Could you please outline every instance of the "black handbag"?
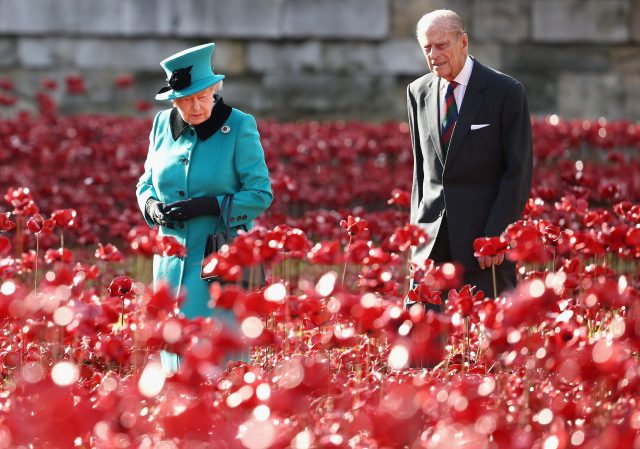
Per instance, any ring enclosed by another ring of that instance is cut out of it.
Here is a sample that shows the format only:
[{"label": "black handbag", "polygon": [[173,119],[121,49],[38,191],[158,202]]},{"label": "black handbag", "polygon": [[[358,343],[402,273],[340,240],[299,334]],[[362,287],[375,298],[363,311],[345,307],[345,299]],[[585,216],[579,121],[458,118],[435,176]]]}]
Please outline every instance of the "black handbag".
[{"label": "black handbag", "polygon": [[[207,235],[203,257],[201,271],[201,279],[209,281],[221,281],[219,277],[212,274],[205,274],[203,271],[204,266],[209,256],[214,253],[219,251],[224,245],[230,243],[231,235],[230,230],[231,207],[233,200],[233,194],[229,195],[225,195],[220,207],[219,222],[223,225],[221,229],[219,228],[215,233],[211,233]],[[225,207],[226,209],[226,222],[222,221],[225,215]]]},{"label": "black handbag", "polygon": [[[206,261],[211,254],[220,250],[226,244],[231,243],[232,239],[230,223],[232,202],[233,202],[233,194],[224,196],[220,209],[219,221],[223,226],[218,228],[217,232],[213,233],[207,235],[201,270],[201,279],[211,282],[218,282],[222,284],[227,284],[228,282],[215,275],[202,273]],[[263,264],[257,264],[256,266],[244,267],[242,273],[241,285],[246,289],[253,290],[265,286],[266,282],[266,278]],[[224,213],[226,208],[226,221],[223,221]]]}]

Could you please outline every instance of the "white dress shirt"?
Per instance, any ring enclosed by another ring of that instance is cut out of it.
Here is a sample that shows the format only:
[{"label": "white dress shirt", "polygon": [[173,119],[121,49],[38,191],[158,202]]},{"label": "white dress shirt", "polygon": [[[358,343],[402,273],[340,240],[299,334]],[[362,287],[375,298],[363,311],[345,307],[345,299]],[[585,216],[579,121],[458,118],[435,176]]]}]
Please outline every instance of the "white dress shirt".
[{"label": "white dress shirt", "polygon": [[[453,80],[459,84],[454,91],[454,95],[456,102],[458,112],[460,112],[464,96],[471,74],[473,66],[473,59],[468,55],[461,71]],[[450,83],[444,79],[440,79],[440,91],[439,98],[440,114],[441,122],[445,112],[445,98],[447,89]]]}]

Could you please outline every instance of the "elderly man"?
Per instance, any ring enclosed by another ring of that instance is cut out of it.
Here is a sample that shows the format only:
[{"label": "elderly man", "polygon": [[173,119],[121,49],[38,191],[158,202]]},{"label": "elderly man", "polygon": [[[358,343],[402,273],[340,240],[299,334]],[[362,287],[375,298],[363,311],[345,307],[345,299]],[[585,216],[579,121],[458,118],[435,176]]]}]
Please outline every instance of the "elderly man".
[{"label": "elderly man", "polygon": [[496,266],[498,293],[516,286],[515,265],[501,256],[490,258],[474,257],[473,242],[477,237],[500,235],[509,224],[520,218],[530,191],[532,174],[532,148],[530,119],[524,86],[516,80],[482,64],[468,53],[469,41],[460,17],[451,10],[437,10],[423,16],[417,24],[417,38],[425,56],[430,72],[410,84],[407,90],[409,120],[414,156],[414,170],[411,207],[411,222],[424,229],[431,240],[414,251],[411,262],[420,265],[429,257],[436,262],[457,261],[464,267],[464,282],[476,286],[493,297],[492,265]]}]

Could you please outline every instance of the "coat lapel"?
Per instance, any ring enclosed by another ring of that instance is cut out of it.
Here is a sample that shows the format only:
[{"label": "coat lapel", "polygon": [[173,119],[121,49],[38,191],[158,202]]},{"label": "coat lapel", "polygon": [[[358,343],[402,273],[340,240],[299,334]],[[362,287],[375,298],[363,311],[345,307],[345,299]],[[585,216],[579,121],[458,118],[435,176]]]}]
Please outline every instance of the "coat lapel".
[{"label": "coat lapel", "polygon": [[442,149],[440,138],[439,109],[438,94],[439,96],[439,78],[434,76],[430,82],[427,91],[425,99],[425,105],[427,109],[427,113],[429,118],[428,122],[429,132],[434,143],[436,154],[444,168],[445,158]]},{"label": "coat lapel", "polygon": [[465,92],[460,112],[455,126],[446,158],[445,167],[450,166],[458,153],[466,136],[470,131],[470,127],[481,106],[484,101],[484,97],[481,92],[486,88],[486,81],[480,63],[474,60],[474,63],[469,83]]}]

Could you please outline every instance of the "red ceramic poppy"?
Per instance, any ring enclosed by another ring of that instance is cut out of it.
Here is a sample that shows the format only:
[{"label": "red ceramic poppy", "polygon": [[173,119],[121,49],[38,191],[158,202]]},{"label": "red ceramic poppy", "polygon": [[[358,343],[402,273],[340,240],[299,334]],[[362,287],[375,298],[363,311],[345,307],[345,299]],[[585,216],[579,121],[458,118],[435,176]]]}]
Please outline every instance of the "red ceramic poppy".
[{"label": "red ceramic poppy", "polygon": [[8,213],[0,213],[0,231],[6,232],[11,230],[15,228],[15,222],[11,221],[9,218],[10,214]]},{"label": "red ceramic poppy", "polygon": [[110,244],[103,245],[100,243],[98,243],[98,247],[95,252],[95,257],[101,260],[112,262],[120,262],[124,260],[122,253],[114,245]]},{"label": "red ceramic poppy", "polygon": [[340,225],[343,229],[347,230],[348,234],[352,236],[360,234],[367,230],[368,226],[368,222],[360,217],[354,217],[349,214],[347,220],[341,220]]}]

